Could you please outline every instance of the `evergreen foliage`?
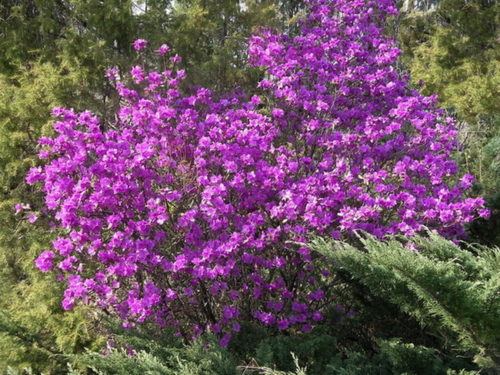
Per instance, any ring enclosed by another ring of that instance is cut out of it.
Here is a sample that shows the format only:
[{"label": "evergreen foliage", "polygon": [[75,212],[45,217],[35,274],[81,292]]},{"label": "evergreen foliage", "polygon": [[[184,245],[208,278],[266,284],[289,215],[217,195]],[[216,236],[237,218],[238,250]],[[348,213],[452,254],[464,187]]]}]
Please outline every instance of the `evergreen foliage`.
[{"label": "evergreen foliage", "polygon": [[158,331],[157,328],[146,325],[133,330],[122,330],[116,322],[107,321],[114,334],[109,340],[105,349],[99,353],[90,351],[80,354],[67,357],[72,361],[76,373],[85,373],[85,369],[90,369],[97,374],[135,375],[152,374],[164,375],[177,374],[196,375],[200,374],[213,375],[230,375],[237,374],[236,363],[228,350],[219,346],[217,337],[208,334],[189,344],[185,344],[173,335],[173,330]]},{"label": "evergreen foliage", "polygon": [[[58,75],[59,69],[48,63],[44,63],[19,73],[13,78],[0,77],[0,166],[2,171],[0,177],[0,288],[2,297],[0,301],[0,367],[7,365],[31,365],[37,370],[60,367],[60,361],[50,357],[54,354],[73,351],[91,345],[93,335],[89,331],[91,322],[86,320],[81,310],[68,314],[64,314],[58,301],[62,290],[51,277],[43,277],[33,269],[33,262],[37,254],[48,244],[50,239],[44,229],[48,223],[37,229],[33,229],[25,220],[28,213],[37,211],[37,195],[21,183],[26,169],[34,165],[34,139],[43,133],[51,106],[61,102],[78,84],[80,75],[76,72],[72,75]],[[30,203],[32,208],[28,212],[15,214],[14,205],[20,202]],[[18,77],[18,82],[12,82]]]},{"label": "evergreen foliage", "polygon": [[[139,339],[130,334],[115,337],[115,348],[105,353],[90,352],[72,357],[73,367],[81,369],[74,374],[83,374],[90,369],[99,374],[188,374],[193,375],[214,374],[295,375],[397,375],[403,374],[430,375],[478,374],[474,367],[465,363],[459,359],[450,358],[434,348],[412,343],[407,343],[399,338],[378,338],[376,351],[341,349],[335,337],[324,333],[321,327],[307,334],[286,335],[262,331],[262,328],[247,326],[239,337],[234,340],[227,350],[218,346],[214,337],[205,335],[192,344],[182,344],[166,334],[162,339],[155,334]],[[346,330],[347,326],[340,323],[340,329]],[[246,345],[245,339],[251,341],[253,345]]]},{"label": "evergreen foliage", "polygon": [[499,108],[498,98],[500,83],[499,57],[500,49],[497,42],[500,5],[494,0],[442,0],[437,8],[422,12],[413,12],[407,15],[403,21],[400,36],[412,78],[415,83],[423,82],[422,90],[428,94],[437,92],[444,107],[454,107],[461,118],[470,122],[475,121],[477,116],[498,114]]},{"label": "evergreen foliage", "polygon": [[[53,278],[43,276],[32,267],[35,255],[48,246],[51,240],[46,234],[50,223],[44,222],[36,229],[28,226],[24,219],[39,212],[39,196],[23,184],[26,169],[35,165],[36,140],[39,136],[50,134],[49,122],[51,108],[60,104],[77,108],[90,107],[104,115],[107,104],[106,86],[101,85],[104,67],[124,60],[122,55],[117,60],[115,52],[121,48],[131,50],[132,35],[124,30],[136,30],[130,24],[127,28],[127,8],[122,7],[124,2],[109,1],[105,2],[61,1],[46,0],[28,1],[7,0],[0,3],[0,45],[3,52],[0,58],[0,281],[1,288],[0,311],[0,368],[22,368],[30,365],[35,372],[65,373],[65,363],[60,354],[81,351],[85,347],[94,348],[99,342],[91,314],[83,308],[65,315],[59,304],[62,291]],[[29,203],[32,208],[16,214],[13,207],[20,202]],[[122,41],[113,46],[115,36]]]},{"label": "evergreen foliage", "polygon": [[[232,0],[224,0],[213,2],[202,0],[179,0],[174,3],[171,15],[171,26],[167,33],[167,41],[179,55],[183,56],[183,66],[186,70],[188,78],[188,83],[213,89],[217,92],[226,92],[232,88],[255,86],[260,76],[259,71],[246,65],[247,57],[247,40],[258,25],[279,28],[283,25],[277,17],[278,11],[277,1],[268,0],[264,1],[247,1],[245,7],[241,6],[240,2]],[[149,41],[154,44],[154,39]]]},{"label": "evergreen foliage", "polygon": [[[335,261],[330,265],[341,281],[332,287],[345,291],[343,303],[358,299],[356,318],[339,318],[326,310],[327,318],[311,332],[286,334],[270,329],[245,324],[227,349],[219,346],[215,337],[206,334],[193,343],[185,344],[173,336],[173,331],[157,329],[147,325],[131,330],[122,330],[114,320],[101,322],[109,332],[114,332],[104,352],[88,352],[78,355],[64,355],[59,357],[71,361],[69,373],[74,375],[91,374],[200,374],[337,375],[377,374],[456,375],[488,374],[494,374],[498,369],[498,286],[499,250],[473,246],[466,250],[431,233],[428,237],[413,237],[409,243],[394,239],[383,242],[370,237],[361,238],[358,248],[346,244],[316,239],[311,247]],[[420,334],[412,329],[411,317],[415,317],[421,324]],[[405,315],[384,308],[384,304],[397,306]],[[473,357],[479,368],[461,358]],[[376,321],[386,321],[388,325],[372,325]],[[368,341],[361,335],[363,331],[371,336]],[[12,369],[8,374],[22,374]],[[411,250],[415,246],[419,251]]]},{"label": "evergreen foliage", "polygon": [[79,362],[85,365],[96,374],[101,375],[113,374],[120,375],[141,375],[145,374],[158,375],[175,375],[179,374],[192,375],[233,375],[237,374],[236,367],[218,345],[215,340],[209,347],[204,343],[196,343],[186,347],[182,350],[170,350],[166,357],[161,358],[153,355],[147,352],[141,351],[136,352],[132,355],[125,350],[110,349],[106,356],[95,353],[90,353],[80,356]]},{"label": "evergreen foliage", "polygon": [[428,237],[413,237],[406,245],[395,239],[381,242],[370,236],[360,237],[361,249],[345,243],[330,243],[324,240],[316,240],[313,245],[316,250],[338,262],[340,269],[345,270],[368,287],[370,291],[397,305],[405,313],[416,318],[422,325],[447,338],[459,349],[474,356],[475,362],[484,367],[499,369],[500,329],[500,250],[472,246],[470,249],[461,249],[455,244],[430,232]]}]

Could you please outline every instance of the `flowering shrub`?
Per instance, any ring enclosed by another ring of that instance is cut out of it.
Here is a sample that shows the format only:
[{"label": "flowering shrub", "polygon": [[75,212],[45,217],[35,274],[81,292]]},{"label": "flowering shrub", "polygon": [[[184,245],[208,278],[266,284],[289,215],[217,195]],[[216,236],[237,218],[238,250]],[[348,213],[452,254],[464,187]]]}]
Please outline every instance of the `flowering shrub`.
[{"label": "flowering shrub", "polygon": [[[302,34],[294,38],[264,30],[250,40],[250,63],[266,68],[267,78],[260,82],[261,94],[248,98],[240,92],[218,98],[207,89],[180,90],[185,71],[176,68],[179,56],[169,58],[174,68],[162,72],[148,71],[139,65],[131,69],[127,86],[116,69],[107,71],[123,101],[114,124],[103,124],[92,113],[55,108],[57,137],[40,139],[40,159],[49,159],[43,167],[32,168],[27,178],[28,183],[42,182],[46,207],[53,213],[59,237],[53,242],[53,250],[44,251],[35,263],[43,272],[56,268],[68,284],[62,307],[70,310],[79,299],[117,312],[127,324],[152,319],[160,325],[176,325],[180,334],[190,336],[208,330],[222,335],[221,344],[227,344],[232,331],[239,331],[239,320],[253,317],[264,324],[283,330],[293,326],[308,331],[313,323],[322,319],[319,309],[328,291],[321,288],[329,273],[318,267],[307,246],[296,246],[312,233],[347,239],[356,230],[364,230],[379,237],[399,233],[411,235],[429,226],[452,238],[462,235],[461,226],[478,214],[487,215],[482,199],[463,198],[463,192],[472,185],[472,176],[465,175],[456,187],[449,182],[458,172],[449,155],[457,147],[452,119],[443,119],[433,97],[424,97],[408,88],[407,81],[393,68],[399,51],[380,29],[386,15],[396,12],[389,0],[310,0],[308,18],[302,22]],[[138,39],[133,46],[138,51],[146,49],[147,41]],[[168,45],[163,45],[155,52],[161,56],[169,54]]]}]

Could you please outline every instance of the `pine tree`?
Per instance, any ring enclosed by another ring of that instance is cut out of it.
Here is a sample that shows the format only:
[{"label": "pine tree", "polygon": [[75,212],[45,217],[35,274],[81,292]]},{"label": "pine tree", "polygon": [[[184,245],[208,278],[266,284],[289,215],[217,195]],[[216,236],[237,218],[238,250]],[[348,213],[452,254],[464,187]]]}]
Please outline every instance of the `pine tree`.
[{"label": "pine tree", "polygon": [[442,0],[438,7],[428,11],[410,13],[403,22],[404,26],[400,37],[406,52],[412,78],[415,83],[423,81],[422,90],[427,93],[438,93],[444,108],[453,107],[461,118],[473,123],[478,115],[496,115],[500,109],[497,101],[500,78],[498,57],[500,52],[497,42],[499,3],[489,0]]},{"label": "pine tree", "polygon": [[[0,281],[0,368],[31,366],[35,372],[63,373],[66,366],[60,354],[81,351],[85,347],[95,348],[100,343],[90,311],[83,309],[65,314],[59,304],[62,290],[52,277],[46,277],[34,268],[35,255],[51,244],[47,233],[48,223],[43,223],[37,230],[27,226],[26,218],[37,213],[41,199],[23,184],[26,170],[35,164],[36,140],[39,136],[50,134],[50,114],[52,107],[64,105],[79,108],[90,106],[104,115],[109,99],[101,78],[107,65],[125,62],[127,56],[118,54],[130,50],[133,39],[130,7],[123,7],[124,1],[97,2],[69,1],[12,1],[1,2],[0,13],[3,21],[0,25],[2,56],[0,60]],[[30,204],[30,209],[15,213],[14,206],[19,203]]]},{"label": "pine tree", "polygon": [[[0,176],[0,296],[0,367],[32,365],[35,371],[54,370],[64,365],[53,355],[83,349],[84,346],[91,346],[95,336],[90,330],[91,322],[86,320],[86,314],[81,310],[65,315],[59,304],[61,289],[53,279],[42,275],[34,268],[33,261],[38,253],[51,243],[46,233],[47,222],[37,230],[26,222],[28,215],[35,214],[39,206],[39,197],[23,184],[25,170],[35,164],[35,138],[47,131],[51,106],[65,102],[79,88],[82,77],[77,72],[61,74],[62,69],[48,63],[36,64],[29,70],[24,70],[14,76],[0,78]],[[30,204],[32,208],[15,214],[14,206],[19,203]]]},{"label": "pine tree", "polygon": [[250,87],[254,86],[260,76],[255,68],[249,68],[247,64],[247,40],[257,26],[271,26],[279,29],[282,25],[278,19],[279,8],[276,0],[255,1],[246,1],[244,5],[240,1],[228,0],[214,2],[203,0],[179,0],[174,2],[171,15],[171,26],[168,33],[168,43],[172,45],[177,53],[183,57],[183,63],[189,78],[189,83],[213,89],[217,92],[226,91],[232,88]]}]

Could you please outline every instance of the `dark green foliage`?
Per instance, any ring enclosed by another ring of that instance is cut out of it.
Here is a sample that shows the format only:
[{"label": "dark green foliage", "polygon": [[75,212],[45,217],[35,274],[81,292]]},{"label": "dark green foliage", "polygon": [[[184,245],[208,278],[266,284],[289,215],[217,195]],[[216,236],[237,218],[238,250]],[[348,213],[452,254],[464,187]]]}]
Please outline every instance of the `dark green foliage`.
[{"label": "dark green foliage", "polygon": [[378,354],[370,358],[355,352],[347,353],[347,358],[343,359],[336,357],[328,367],[327,374],[338,375],[356,375],[360,374],[373,375],[382,375],[411,374],[419,375],[460,374],[464,375],[469,374],[478,374],[478,371],[456,370],[449,368],[450,364],[446,365],[439,356],[436,350],[412,344],[406,344],[397,339],[380,340],[380,350]]},{"label": "dark green foliage", "polygon": [[407,239],[393,239],[383,242],[371,237],[360,237],[358,246],[318,239],[312,242],[312,248],[334,261],[334,265],[327,261],[324,266],[332,268],[336,282],[332,284],[343,304],[325,306],[325,321],[307,333],[292,332],[284,333],[243,323],[240,333],[234,337],[228,349],[219,348],[216,337],[206,335],[187,345],[174,338],[171,331],[146,326],[126,331],[113,324],[105,330],[112,332],[113,349],[105,355],[94,352],[64,357],[70,360],[74,369],[72,374],[85,374],[92,370],[98,374],[193,374],[341,375],[454,374],[493,374],[498,370],[500,319],[500,250],[482,247],[470,247],[464,249],[432,233]]},{"label": "dark green foliage", "polygon": [[217,338],[212,336],[206,335],[191,344],[186,345],[176,338],[170,330],[160,330],[156,327],[145,326],[131,330],[120,329],[115,323],[113,328],[114,334],[110,339],[112,347],[105,350],[106,354],[89,351],[80,355],[70,356],[75,368],[79,368],[85,373],[84,369],[92,369],[96,374],[137,375],[149,374],[160,375],[177,374],[196,375],[200,374],[213,375],[231,375],[236,374],[236,365],[228,351],[218,345]]},{"label": "dark green foliage", "polygon": [[[261,329],[248,326],[231,344],[228,350],[220,348],[213,336],[204,336],[192,344],[182,345],[168,333],[159,338],[157,333],[149,337],[134,337],[138,331],[134,330],[132,334],[116,337],[116,343],[119,349],[113,349],[105,355],[93,352],[72,356],[73,368],[78,369],[71,373],[77,375],[85,374],[92,370],[92,374],[182,374],[191,375],[218,374],[317,375],[390,375],[411,374],[418,375],[479,374],[462,360],[446,357],[436,349],[404,342],[400,339],[378,339],[376,352],[340,350],[337,338],[324,333],[322,326],[307,334],[288,335],[272,334]],[[247,337],[253,346],[245,342]]]},{"label": "dark green foliage", "polygon": [[126,350],[111,349],[105,357],[96,353],[88,353],[80,356],[78,362],[82,365],[87,365],[89,369],[100,375],[114,374],[119,375],[174,375],[178,374],[193,375],[232,375],[237,374],[236,367],[231,361],[227,354],[215,342],[208,343],[200,341],[180,349],[176,349],[164,350],[165,354],[160,357],[144,351],[137,351],[134,355],[130,355]]},{"label": "dark green foliage", "polygon": [[271,26],[277,28],[281,26],[281,22],[277,18],[277,1],[273,0],[261,1],[247,1],[244,8],[238,1],[230,0],[224,0],[213,2],[202,0],[181,0],[174,3],[171,15],[171,25],[167,33],[167,41],[183,58],[183,64],[188,73],[189,83],[211,88],[218,92],[245,87],[255,87],[256,83],[260,76],[258,69],[248,67],[246,63],[247,49],[247,39],[257,26]]},{"label": "dark green foliage", "polygon": [[470,225],[469,230],[471,234],[471,239],[477,242],[484,243],[491,246],[493,245],[500,246],[500,191],[495,194],[486,198],[488,208],[493,212],[489,219],[480,219],[475,221]]},{"label": "dark green foliage", "polygon": [[[60,306],[61,286],[50,277],[46,277],[34,268],[33,262],[37,255],[48,247],[53,236],[47,235],[48,223],[40,216],[38,229],[27,223],[25,213],[14,214],[14,205],[21,202],[31,204],[32,211],[38,214],[39,198],[32,190],[23,184],[24,176],[27,169],[35,164],[35,139],[48,131],[50,107],[70,101],[75,102],[74,97],[86,76],[84,71],[65,71],[65,66],[57,67],[49,63],[33,63],[32,69],[22,69],[11,77],[0,76],[0,284],[0,314],[6,324],[0,325],[0,368],[9,365],[19,367],[30,365],[37,371],[51,371],[56,374],[64,363],[52,355],[74,352],[93,345],[96,335],[91,332],[92,321],[79,309],[70,313],[64,313]],[[26,341],[21,336],[30,337]],[[76,100],[85,100],[83,96]]]},{"label": "dark green foliage", "polygon": [[301,364],[307,364],[308,371],[312,374],[318,374],[324,371],[336,353],[336,338],[332,336],[320,332],[294,336],[288,336],[266,337],[256,347],[254,360],[258,363],[269,367],[278,366],[279,370],[292,371],[296,368],[291,354],[293,353]]},{"label": "dark green foliage", "polygon": [[500,109],[497,98],[500,80],[498,61],[500,50],[497,42],[499,14],[499,3],[493,0],[441,0],[437,9],[421,12],[412,12],[403,19],[399,37],[404,48],[405,59],[409,66],[412,79],[416,82],[423,81],[424,85],[421,89],[428,94],[438,94],[444,107],[454,107],[461,118],[470,122],[475,120],[478,115],[497,114]]},{"label": "dark green foliage", "polygon": [[382,242],[370,237],[361,238],[362,251],[344,243],[329,243],[318,239],[314,244],[314,248],[337,261],[340,268],[347,271],[369,288],[370,292],[383,298],[398,306],[405,313],[416,318],[422,326],[447,340],[449,346],[463,351],[464,355],[474,356],[474,361],[481,366],[498,369],[500,365],[500,250],[475,247],[465,250],[450,242],[430,233],[428,237],[416,237],[411,239],[411,244],[419,250],[412,251],[397,240]]},{"label": "dark green foliage", "polygon": [[476,187],[480,193],[485,195],[487,206],[492,212],[491,216],[488,220],[482,219],[477,220],[468,228],[471,235],[471,240],[491,246],[495,245],[500,247],[500,113],[492,117],[486,117],[484,120],[477,123],[479,128],[478,132],[471,132],[468,138],[464,139],[464,144],[469,145],[463,152],[459,154],[461,164],[467,168],[468,172],[476,174],[478,178],[478,183]]},{"label": "dark green foliage", "polygon": [[[95,323],[95,315],[87,309],[80,308],[65,313],[60,306],[62,286],[51,277],[47,277],[34,268],[33,261],[40,252],[48,248],[53,237],[48,230],[49,224],[38,211],[40,197],[23,183],[26,170],[36,164],[36,139],[51,132],[50,110],[55,106],[65,106],[81,109],[89,108],[105,115],[108,105],[108,87],[102,83],[104,68],[112,64],[119,65],[128,58],[120,52],[130,50],[136,28],[131,23],[131,13],[123,1],[77,1],[31,0],[27,1],[8,0],[0,2],[0,47],[2,51],[0,58],[0,363],[0,370],[10,367],[12,372],[30,366],[35,373],[56,374],[66,373],[66,359],[61,355],[80,352],[86,348],[98,349],[101,335]],[[32,212],[38,214],[40,225],[36,228],[26,222],[26,213],[13,214],[15,203],[30,203]]]},{"label": "dark green foliage", "polygon": [[14,368],[32,367],[34,371],[58,374],[64,373],[65,361],[60,354],[81,351],[86,347],[93,348],[99,347],[98,332],[92,328],[95,323],[93,314],[87,309],[79,308],[70,312],[64,312],[60,306],[61,285],[54,280],[52,276],[47,276],[35,270],[33,266],[33,260],[39,252],[44,249],[49,239],[41,230],[33,230],[28,223],[16,221],[12,209],[13,201],[6,200],[0,203],[0,220],[4,225],[0,234],[1,249],[0,254],[0,336],[0,369],[10,366]]}]

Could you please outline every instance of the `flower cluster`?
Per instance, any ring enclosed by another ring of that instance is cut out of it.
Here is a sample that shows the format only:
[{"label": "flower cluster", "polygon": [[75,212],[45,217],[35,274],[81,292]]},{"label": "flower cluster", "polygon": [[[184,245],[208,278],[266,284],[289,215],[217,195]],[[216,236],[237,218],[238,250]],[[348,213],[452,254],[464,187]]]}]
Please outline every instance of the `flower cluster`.
[{"label": "flower cluster", "polygon": [[133,44],[133,46],[136,51],[140,51],[147,47],[148,43],[146,40],[142,39],[137,39]]},{"label": "flower cluster", "polygon": [[[40,138],[41,158],[50,160],[43,166],[30,170],[28,183],[42,182],[46,208],[54,213],[59,236],[53,243],[53,250],[44,251],[35,263],[44,272],[56,266],[68,284],[62,306],[68,310],[80,299],[117,312],[126,323],[153,319],[160,325],[174,325],[182,335],[196,335],[206,330],[221,334],[221,343],[226,345],[241,319],[254,319],[280,330],[295,327],[306,331],[323,318],[319,308],[331,292],[321,287],[329,275],[304,244],[312,233],[347,239],[360,229],[380,237],[399,233],[411,235],[428,226],[452,238],[462,235],[462,225],[478,215],[488,215],[482,200],[462,197],[473,181],[467,174],[456,187],[449,182],[459,171],[449,155],[456,148],[454,123],[435,108],[435,97],[424,97],[408,88],[408,82],[393,68],[399,53],[393,42],[383,35],[381,26],[386,16],[395,12],[390,0],[310,0],[308,17],[302,23],[302,34],[294,38],[264,30],[251,39],[249,51],[251,63],[265,68],[268,76],[260,82],[261,94],[249,98],[239,92],[218,97],[202,87],[188,93],[179,88],[186,73],[175,66],[180,58],[172,56],[173,69],[160,72],[148,72],[138,65],[130,70],[130,86],[120,81],[116,68],[107,72],[123,101],[114,124],[103,124],[91,113],[54,108],[56,138]],[[148,43],[139,39],[133,46],[141,51]],[[156,53],[165,56],[170,50],[165,44]]]}]

